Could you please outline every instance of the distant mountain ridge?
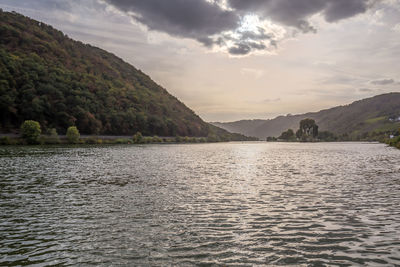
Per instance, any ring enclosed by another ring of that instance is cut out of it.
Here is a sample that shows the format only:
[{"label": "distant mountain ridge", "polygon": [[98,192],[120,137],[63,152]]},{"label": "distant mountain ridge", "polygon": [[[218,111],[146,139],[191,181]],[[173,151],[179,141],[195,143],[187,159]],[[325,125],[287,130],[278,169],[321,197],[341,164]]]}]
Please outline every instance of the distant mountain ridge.
[{"label": "distant mountain ridge", "polygon": [[131,135],[139,131],[146,135],[173,136],[210,136],[226,139],[244,138],[243,136],[235,135],[204,122],[199,116],[141,71],[114,55],[99,48],[73,40],[51,26],[26,17],[15,12],[3,12],[0,8],[0,132],[8,132],[17,130],[22,122],[29,119],[38,121],[44,129],[55,128],[62,135],[70,125],[76,125],[83,134],[123,135]]},{"label": "distant mountain ridge", "polygon": [[278,136],[284,131],[288,129],[298,129],[299,123],[302,119],[309,118],[314,119],[319,126],[320,131],[329,131],[339,135],[344,134],[357,135],[373,131],[387,131],[397,129],[400,125],[397,118],[400,116],[400,93],[394,92],[356,101],[348,105],[340,106],[315,112],[296,115],[279,116],[273,119],[265,120],[246,120],[224,123],[216,122],[212,122],[213,125],[220,127],[231,132],[240,133],[249,136],[254,136],[263,139],[269,136]]}]

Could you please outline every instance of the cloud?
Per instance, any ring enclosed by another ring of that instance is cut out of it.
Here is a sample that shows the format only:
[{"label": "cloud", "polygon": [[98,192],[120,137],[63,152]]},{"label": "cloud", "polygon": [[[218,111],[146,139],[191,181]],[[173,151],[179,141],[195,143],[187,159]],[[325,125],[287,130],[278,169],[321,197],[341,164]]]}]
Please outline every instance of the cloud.
[{"label": "cloud", "polygon": [[129,15],[136,21],[144,25],[150,30],[163,32],[176,37],[195,39],[206,47],[223,50],[233,55],[241,56],[259,51],[266,52],[276,49],[278,43],[287,37],[288,28],[305,33],[311,32],[316,33],[317,29],[307,20],[314,14],[322,14],[327,22],[334,22],[351,17],[364,12],[370,7],[370,0],[242,0],[127,0],[102,0],[106,3]]},{"label": "cloud", "polygon": [[394,25],[392,29],[394,31],[400,33],[400,23],[399,23],[395,25]]},{"label": "cloud", "polygon": [[326,7],[323,13],[325,18],[327,22],[333,22],[348,18],[353,16],[359,14],[366,12],[368,8],[369,1],[365,0],[331,0],[326,2]]},{"label": "cloud", "polygon": [[359,91],[365,93],[372,92],[375,90],[368,88],[360,88]]},{"label": "cloud", "polygon": [[371,84],[376,85],[388,85],[393,84],[396,82],[392,79],[383,79],[381,80],[376,80],[370,81]]},{"label": "cloud", "polygon": [[280,102],[281,100],[281,98],[277,98],[271,99],[268,98],[263,100],[260,102],[265,104],[269,103]]},{"label": "cloud", "polygon": [[195,39],[203,43],[207,43],[208,37],[236,27],[239,20],[238,15],[233,12],[223,9],[218,4],[202,0],[145,0],[106,0],[106,2],[129,14],[137,21],[145,25],[151,30],[164,32],[174,36],[190,38]]},{"label": "cloud", "polygon": [[263,17],[269,17],[276,21],[287,25],[306,29],[311,27],[308,23],[307,19],[311,16],[318,13],[322,13],[326,21],[333,22],[348,18],[366,11],[370,5],[370,0],[295,0],[297,1],[289,0],[228,0],[230,6],[240,13],[245,13],[250,12],[258,14]]},{"label": "cloud", "polygon": [[320,82],[323,84],[345,84],[345,85],[354,83],[360,80],[356,77],[344,75],[335,75],[330,77],[320,80]]}]

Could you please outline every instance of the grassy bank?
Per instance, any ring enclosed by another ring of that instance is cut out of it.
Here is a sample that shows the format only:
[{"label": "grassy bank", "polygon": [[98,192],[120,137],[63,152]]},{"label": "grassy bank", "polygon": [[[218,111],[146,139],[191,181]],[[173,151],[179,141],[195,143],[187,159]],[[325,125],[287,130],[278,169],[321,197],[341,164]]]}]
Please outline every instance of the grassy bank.
[{"label": "grassy bank", "polygon": [[385,142],[387,144],[390,146],[395,147],[399,149],[400,149],[400,135],[392,138],[390,138],[386,139]]},{"label": "grassy bank", "polygon": [[[96,136],[88,136],[79,138],[76,142],[70,142],[67,137],[62,137],[56,138],[49,136],[44,135],[39,137],[35,145],[48,145],[71,144],[159,144],[163,143],[167,144],[180,143],[201,143],[222,142],[231,141],[229,140],[223,140],[213,137],[183,137],[179,136],[175,137],[142,136],[142,138],[138,139],[134,137],[122,137],[104,136],[100,137]],[[0,145],[28,145],[29,143],[24,138],[17,136],[2,136],[0,139]]]},{"label": "grassy bank", "polygon": [[42,145],[65,144],[138,144],[161,143],[196,143],[217,142],[240,141],[252,141],[257,139],[237,134],[223,134],[218,130],[225,131],[212,126],[215,132],[214,132],[205,137],[200,137],[176,136],[170,137],[148,136],[143,136],[141,132],[137,132],[132,136],[112,136],[86,135],[81,135],[77,127],[73,126],[68,127],[66,134],[60,136],[55,128],[48,128],[44,134],[39,122],[32,120],[26,120],[21,124],[19,132],[7,134],[0,134],[0,145]]}]

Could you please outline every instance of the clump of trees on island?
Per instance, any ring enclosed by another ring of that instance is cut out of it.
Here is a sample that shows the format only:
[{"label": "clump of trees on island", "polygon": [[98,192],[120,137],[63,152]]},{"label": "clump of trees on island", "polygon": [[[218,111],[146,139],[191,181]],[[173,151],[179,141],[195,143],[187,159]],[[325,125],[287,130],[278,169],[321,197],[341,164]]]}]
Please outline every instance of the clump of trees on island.
[{"label": "clump of trees on island", "polygon": [[313,119],[305,119],[300,122],[300,128],[297,130],[296,135],[297,138],[302,141],[307,141],[312,140],[318,137],[318,126]]},{"label": "clump of trees on island", "polygon": [[295,133],[291,128],[283,132],[278,138],[274,137],[268,137],[266,141],[275,141],[298,142],[320,142],[349,141],[378,141],[389,145],[395,147],[400,148],[400,130],[395,132],[391,131],[379,131],[367,132],[360,134],[354,138],[354,137],[347,134],[339,135],[335,135],[334,133],[327,131],[319,131],[319,128],[314,119],[307,119],[300,121],[299,128]]},{"label": "clump of trees on island", "polygon": [[283,132],[278,138],[272,137],[268,137],[266,141],[289,141],[293,142],[297,141],[304,142],[329,141],[340,141],[339,137],[332,133],[327,131],[319,131],[319,128],[315,121],[315,120],[307,118],[300,121],[299,128],[295,133],[291,128]]}]

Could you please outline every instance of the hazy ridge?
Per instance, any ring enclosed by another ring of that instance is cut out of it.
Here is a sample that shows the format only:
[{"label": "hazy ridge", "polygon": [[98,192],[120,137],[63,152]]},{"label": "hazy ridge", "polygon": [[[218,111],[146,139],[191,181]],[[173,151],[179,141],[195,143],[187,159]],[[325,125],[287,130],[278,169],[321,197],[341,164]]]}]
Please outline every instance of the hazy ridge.
[{"label": "hazy ridge", "polygon": [[398,118],[400,115],[400,93],[388,93],[365,99],[354,102],[348,105],[340,106],[316,112],[295,115],[279,116],[273,119],[267,120],[245,120],[225,123],[213,122],[212,124],[232,132],[239,133],[260,138],[265,138],[269,136],[278,136],[284,131],[288,129],[297,129],[300,121],[305,118],[310,118],[314,119],[322,131],[329,131],[338,134],[342,134],[357,135],[373,131],[383,131],[394,130],[400,126],[397,120],[390,121],[391,118]]}]

